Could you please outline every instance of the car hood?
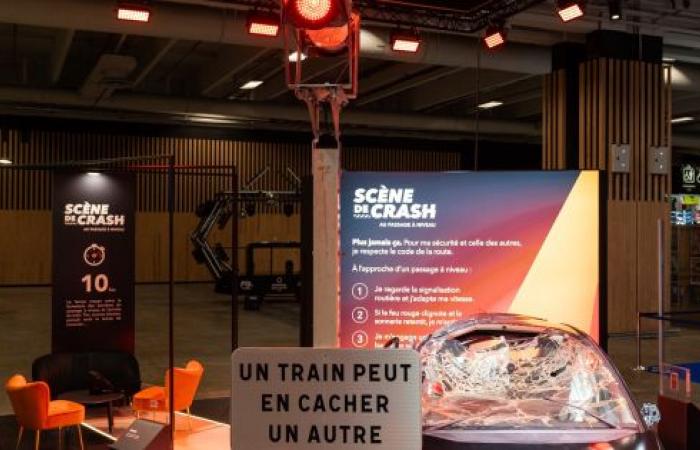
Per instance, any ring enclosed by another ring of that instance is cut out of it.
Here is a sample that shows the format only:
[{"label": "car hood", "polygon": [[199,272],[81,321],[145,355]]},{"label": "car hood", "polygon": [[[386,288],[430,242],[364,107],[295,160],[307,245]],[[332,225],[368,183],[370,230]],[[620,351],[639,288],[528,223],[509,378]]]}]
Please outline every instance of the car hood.
[{"label": "car hood", "polygon": [[442,430],[423,433],[423,450],[527,450],[546,449],[569,450],[663,450],[653,432],[647,431],[642,433],[626,430],[504,430],[447,431]]}]

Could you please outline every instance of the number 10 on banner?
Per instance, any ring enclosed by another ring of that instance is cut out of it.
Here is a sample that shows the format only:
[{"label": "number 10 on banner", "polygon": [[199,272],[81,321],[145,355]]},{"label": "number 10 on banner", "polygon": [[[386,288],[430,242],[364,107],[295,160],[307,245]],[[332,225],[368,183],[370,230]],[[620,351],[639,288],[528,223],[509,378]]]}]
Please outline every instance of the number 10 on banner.
[{"label": "number 10 on banner", "polygon": [[100,293],[107,292],[109,289],[109,277],[105,274],[99,274],[94,276],[91,274],[87,274],[80,280],[84,285],[86,293],[90,293],[94,291]]}]

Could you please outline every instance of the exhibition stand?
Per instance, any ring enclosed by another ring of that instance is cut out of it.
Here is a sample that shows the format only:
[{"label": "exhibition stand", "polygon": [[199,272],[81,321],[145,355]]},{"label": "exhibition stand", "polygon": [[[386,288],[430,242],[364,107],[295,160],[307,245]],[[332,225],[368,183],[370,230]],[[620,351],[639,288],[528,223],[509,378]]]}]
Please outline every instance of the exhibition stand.
[{"label": "exhibition stand", "polygon": [[[205,369],[192,360],[184,369],[175,366],[175,315],[174,214],[178,207],[178,190],[192,182],[193,177],[203,176],[222,180],[217,183],[233,193],[238,188],[235,167],[217,166],[176,165],[174,154],[143,157],[124,157],[96,160],[69,161],[47,165],[17,164],[0,168],[10,174],[39,173],[51,181],[52,229],[52,303],[51,354],[35,359],[31,376],[35,383],[7,385],[8,392],[18,418],[26,414],[16,408],[27,408],[25,396],[35,387],[47,386],[52,401],[49,410],[63,404],[81,414],[82,426],[110,442],[129,436],[142,425],[157,429],[161,439],[171,443],[176,439],[186,441],[192,430],[216,433],[224,425],[191,416],[188,412]],[[139,363],[134,356],[137,343],[135,333],[135,235],[140,232],[154,233],[164,245],[163,260],[166,264],[167,310],[164,320],[167,325],[167,366],[161,369],[165,376],[163,386],[142,389]],[[167,220],[159,230],[136,230],[136,212],[152,199],[159,203],[154,206],[167,215]],[[135,420],[137,416],[114,415],[113,406],[129,404],[148,419]],[[230,264],[233,280],[230,290],[231,305],[235,305],[238,267],[237,257]],[[237,346],[237,308],[231,308],[232,350]],[[52,426],[50,412],[48,422],[35,432],[38,444],[41,430],[51,430],[62,425]],[[236,214],[232,214],[232,243],[236,246]],[[98,412],[83,419],[87,406]],[[35,425],[19,422],[21,426],[34,430]],[[60,441],[64,432],[58,431]],[[49,185],[42,187],[49,193]]]},{"label": "exhibition stand", "polygon": [[[110,447],[119,450],[175,448],[249,448],[332,449],[339,445],[410,450],[424,449],[425,432],[432,448],[441,448],[444,441],[478,439],[506,443],[498,433],[475,437],[453,424],[474,422],[479,427],[498,422],[519,429],[513,396],[538,405],[531,420],[548,429],[539,436],[548,444],[572,424],[584,424],[596,433],[563,433],[569,444],[631,439],[644,444],[650,437],[625,385],[601,348],[606,340],[602,229],[606,219],[601,210],[601,179],[597,171],[399,173],[345,172],[334,178],[335,166],[317,154],[321,178],[315,188],[337,183],[338,198],[315,191],[315,200],[328,208],[314,210],[314,234],[324,234],[323,251],[314,252],[314,267],[331,257],[335,263],[323,267],[324,281],[315,272],[313,322],[325,325],[313,331],[315,342],[333,336],[332,346],[309,348],[238,348],[237,307],[232,307],[232,359],[231,426],[189,414],[205,368],[196,360],[175,366],[173,230],[175,175],[193,174],[198,168],[177,167],[168,155],[166,165],[142,165],[138,157],[90,163],[54,177],[55,274],[54,291],[54,350],[61,351],[134,353],[133,276],[128,270],[113,276],[111,272],[134,264],[134,175],[166,176],[169,223],[168,338],[169,362],[162,385],[121,391],[120,398],[73,392],[60,394],[76,403],[93,404],[111,411],[112,402],[128,399],[136,417],[103,415],[85,421],[87,427],[113,441]],[[237,258],[231,258],[231,305],[238,304]],[[338,295],[321,299],[318,295],[338,284]],[[82,266],[66,263],[77,247]],[[454,410],[452,403],[466,399],[474,405]],[[211,228],[211,215],[203,214],[201,230]],[[616,432],[600,430],[599,423],[614,423]],[[235,172],[221,174],[236,188]],[[103,320],[84,316],[97,307]],[[212,246],[198,240],[205,257]],[[77,300],[92,304],[92,308],[75,307]]]},{"label": "exhibition stand", "polygon": [[[388,363],[408,348],[420,349],[420,361],[407,362],[405,368],[424,380],[420,389],[407,388],[398,396],[426,405],[426,398],[447,398],[458,380],[496,401],[499,389],[522,389],[535,402],[552,402],[551,398],[540,398],[533,380],[551,378],[553,384],[542,391],[570,393],[572,376],[595,376],[608,390],[612,385],[619,396],[610,401],[610,421],[630,421],[632,431],[588,435],[556,429],[540,433],[548,443],[591,445],[606,440],[632,439],[640,445],[653,440],[620,377],[601,349],[606,340],[604,284],[605,216],[600,206],[603,189],[598,171],[401,173],[343,172],[337,176],[338,149],[314,148],[315,200],[325,206],[314,210],[314,349],[241,349],[233,354],[232,439],[235,448],[275,448],[283,443],[286,448],[332,448],[340,444],[386,448],[420,449],[427,444],[412,433],[422,428],[433,412],[423,411],[423,424],[415,426],[411,408],[387,397],[379,409],[372,389],[390,393],[397,386]],[[367,410],[358,416],[353,394],[367,394]],[[481,349],[472,355],[466,343],[474,332]],[[488,421],[492,414],[485,405],[474,415]],[[436,376],[435,385],[425,382],[428,372]],[[324,193],[339,191],[339,203]],[[488,435],[491,443],[505,442],[502,437]],[[325,294],[338,291],[337,304]],[[568,408],[566,396],[555,410]],[[369,380],[362,376],[370,370],[377,377]],[[429,368],[430,357],[437,361],[434,369]],[[516,355],[534,354],[531,360]],[[498,364],[509,367],[501,374]],[[392,430],[403,425],[401,434]]]},{"label": "exhibition stand", "polygon": [[342,173],[340,192],[340,283],[338,343],[343,348],[378,348],[397,336],[403,346],[411,346],[441,326],[481,313],[516,313],[542,318],[557,323],[567,323],[585,331],[604,347],[606,341],[604,283],[605,243],[600,239],[605,217],[600,206],[601,189],[599,173],[595,171],[549,171],[545,172]]}]

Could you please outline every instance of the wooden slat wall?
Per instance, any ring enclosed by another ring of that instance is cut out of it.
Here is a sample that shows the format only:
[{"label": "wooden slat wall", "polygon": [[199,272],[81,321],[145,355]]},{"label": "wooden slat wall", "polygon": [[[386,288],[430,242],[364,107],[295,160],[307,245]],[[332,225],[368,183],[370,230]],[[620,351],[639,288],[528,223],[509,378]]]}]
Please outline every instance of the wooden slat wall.
[{"label": "wooden slat wall", "polygon": [[[130,156],[145,156],[175,154],[177,165],[222,166],[236,165],[242,185],[262,169],[269,165],[272,172],[255,185],[255,189],[283,190],[291,187],[282,175],[288,166],[299,176],[309,175],[310,166],[310,144],[259,142],[188,138],[131,136],[33,130],[24,141],[19,130],[9,130],[9,136],[0,143],[0,154],[19,164],[49,164],[59,162]],[[460,156],[458,151],[432,152],[422,150],[351,147],[343,150],[343,162],[345,170],[417,170],[417,171],[459,170]],[[4,171],[0,172],[0,209],[23,210],[50,209],[51,195],[51,175],[49,171]],[[229,188],[229,178],[221,176],[181,174],[176,179],[176,212],[193,211],[197,205],[217,192]],[[138,173],[137,211],[166,211],[165,175],[156,173]],[[157,162],[151,164],[164,164],[165,160]]]},{"label": "wooden slat wall", "polygon": [[610,200],[663,202],[671,187],[671,177],[667,175],[655,175],[649,173],[647,166],[650,147],[670,146],[670,90],[665,80],[664,69],[661,65],[639,61],[625,61],[605,59],[596,59],[581,65],[579,73],[580,85],[579,110],[580,126],[579,149],[579,167],[584,168],[607,170],[609,150],[612,144],[631,144],[631,169],[629,173],[614,173],[608,179]]},{"label": "wooden slat wall", "polygon": [[[178,165],[220,166],[237,166],[240,182],[250,179],[263,168],[269,165],[275,175],[266,177],[254,188],[271,189],[289,189],[287,182],[280,174],[288,167],[301,176],[307,174],[310,163],[308,146],[303,144],[263,143],[223,140],[185,138],[130,136],[36,130],[31,132],[24,141],[19,130],[10,130],[8,138],[0,144],[0,154],[18,164],[50,164],[60,162],[101,159],[131,156],[148,156],[174,154]],[[28,171],[2,170],[0,174],[0,209],[51,209],[51,171]],[[194,211],[198,204],[211,197],[216,192],[230,188],[230,178],[225,176],[214,176],[195,171],[187,173],[176,176],[176,212]],[[147,173],[143,172],[137,174],[137,210],[151,212],[167,210],[165,174],[155,172]],[[139,164],[166,164],[165,160],[134,163]]]},{"label": "wooden slat wall", "polygon": [[[0,140],[0,156],[9,158],[18,164],[48,164],[71,160],[86,160],[127,156],[144,156],[175,153],[178,165],[236,165],[242,185],[267,165],[274,171],[254,185],[254,189],[287,189],[291,187],[281,174],[289,167],[299,176],[310,174],[310,144],[235,141],[229,140],[109,135],[103,134],[35,130],[23,139],[19,130],[10,130],[6,138]],[[51,240],[51,175],[49,171],[4,170],[0,171],[0,284],[45,284],[50,282]],[[137,178],[137,243],[136,277],[139,282],[165,281],[167,267],[167,219],[164,175],[152,173],[138,173]],[[204,200],[212,197],[215,192],[229,188],[229,178],[206,175],[195,176],[179,175],[176,181],[175,243],[176,247],[175,269],[178,281],[206,281],[211,279],[203,266],[196,264],[191,255],[190,233],[199,219],[192,212]],[[424,171],[459,170],[461,155],[457,151],[431,152],[423,150],[349,147],[343,150],[343,162],[346,170]],[[299,240],[299,211],[288,218],[269,206],[252,217],[242,219],[239,226],[239,246],[258,240]],[[212,241],[230,245],[230,239],[226,232],[215,232]],[[285,259],[290,258],[298,265],[296,258],[290,253],[274,263],[276,270],[282,270]],[[262,253],[256,260],[258,267],[269,267],[269,258]]]},{"label": "wooden slat wall", "polygon": [[566,168],[566,74],[565,70],[559,70],[544,76],[543,85],[542,107],[543,115],[542,119],[543,151],[543,169],[548,170],[558,170]]},{"label": "wooden slat wall", "polygon": [[341,154],[343,170],[354,171],[445,171],[460,170],[460,154],[456,152],[437,152],[425,151],[369,148],[361,147],[344,148]]},{"label": "wooden slat wall", "polygon": [[[667,244],[669,233],[667,196],[671,189],[671,176],[650,174],[648,168],[649,148],[655,146],[671,147],[671,105],[670,70],[661,65],[639,61],[626,61],[601,58],[582,63],[579,67],[579,168],[608,170],[611,144],[629,144],[631,148],[631,167],[629,173],[606,173],[608,193],[607,215],[608,223],[608,329],[613,333],[633,331],[636,325],[636,311],[653,311],[657,304],[657,220],[661,219],[664,225]],[[549,100],[544,103],[544,122],[543,147],[558,149],[555,138],[560,132],[561,122],[549,117],[559,112],[559,103],[550,100],[566,95],[565,90],[558,82],[558,77],[550,76],[545,81],[545,94]],[[544,151],[544,169],[559,168],[557,151]],[[667,264],[665,276],[668,288],[670,274]],[[666,245],[666,261],[670,258],[669,245]],[[668,301],[671,293],[667,287],[664,298]]]}]

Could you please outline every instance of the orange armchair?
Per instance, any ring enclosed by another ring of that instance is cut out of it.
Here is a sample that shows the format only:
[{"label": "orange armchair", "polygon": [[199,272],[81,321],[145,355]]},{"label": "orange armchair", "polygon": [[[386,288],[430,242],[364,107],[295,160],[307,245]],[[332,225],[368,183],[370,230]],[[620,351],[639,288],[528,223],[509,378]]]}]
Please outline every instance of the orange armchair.
[{"label": "orange armchair", "polygon": [[66,427],[75,426],[77,427],[81,450],[84,448],[80,424],[85,420],[85,410],[84,406],[73,402],[60,400],[50,402],[50,390],[48,385],[43,382],[28,383],[22,375],[14,375],[6,382],[5,389],[10,400],[17,420],[20,427],[16,448],[20,445],[24,429],[35,430],[35,450],[39,449],[41,430],[59,429],[59,450],[62,443],[62,429]]},{"label": "orange armchair", "polygon": [[[175,386],[174,395],[174,411],[186,411],[189,419],[190,413],[190,408],[193,402],[204,371],[203,366],[197,361],[191,359],[184,368],[174,368],[174,382]],[[162,412],[170,412],[169,404],[170,396],[169,392],[170,376],[170,371],[168,370],[165,377],[165,387],[155,386],[149,387],[135,394],[133,398],[133,408],[138,417],[141,411]]]}]

